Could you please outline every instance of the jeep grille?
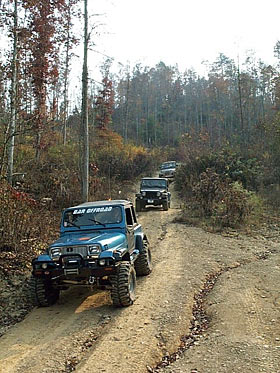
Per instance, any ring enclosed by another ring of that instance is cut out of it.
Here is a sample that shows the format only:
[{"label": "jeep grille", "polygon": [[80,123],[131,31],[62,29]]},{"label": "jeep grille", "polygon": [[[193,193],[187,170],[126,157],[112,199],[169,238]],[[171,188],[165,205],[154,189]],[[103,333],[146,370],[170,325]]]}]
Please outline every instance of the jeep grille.
[{"label": "jeep grille", "polygon": [[168,176],[173,176],[175,171],[173,170],[163,170],[162,169],[161,174]]},{"label": "jeep grille", "polygon": [[79,254],[84,258],[86,258],[88,255],[88,250],[87,246],[71,246],[67,247],[62,247],[61,250],[61,254],[64,255],[68,255],[66,254],[72,255]]},{"label": "jeep grille", "polygon": [[158,198],[157,196],[157,192],[155,191],[147,191],[146,194],[146,198],[150,199],[154,199]]}]

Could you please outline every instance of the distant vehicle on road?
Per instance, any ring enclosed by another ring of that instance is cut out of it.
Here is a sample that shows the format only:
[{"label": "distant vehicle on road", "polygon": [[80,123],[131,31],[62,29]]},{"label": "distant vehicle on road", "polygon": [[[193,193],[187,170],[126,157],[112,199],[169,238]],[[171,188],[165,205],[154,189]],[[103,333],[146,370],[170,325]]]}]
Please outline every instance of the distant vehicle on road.
[{"label": "distant vehicle on road", "polygon": [[176,172],[177,162],[175,161],[169,161],[161,164],[159,173],[159,177],[166,178],[174,178]]},{"label": "distant vehicle on road", "polygon": [[159,178],[146,177],[141,179],[140,188],[140,193],[136,193],[136,211],[142,211],[145,207],[153,205],[154,206],[162,206],[163,209],[167,211],[170,206],[171,200],[171,194],[168,189],[168,185],[169,183],[167,179]]}]

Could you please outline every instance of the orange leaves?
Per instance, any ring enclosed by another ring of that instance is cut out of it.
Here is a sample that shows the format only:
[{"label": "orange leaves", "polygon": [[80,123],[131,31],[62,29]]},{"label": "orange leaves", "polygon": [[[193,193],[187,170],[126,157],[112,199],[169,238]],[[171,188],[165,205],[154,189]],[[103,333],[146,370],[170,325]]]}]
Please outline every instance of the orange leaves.
[{"label": "orange leaves", "polygon": [[35,206],[39,203],[37,201],[32,198],[26,193],[18,191],[12,188],[11,189],[11,197],[16,200],[19,201],[25,202],[26,204]]},{"label": "orange leaves", "polygon": [[112,82],[108,77],[104,77],[102,81],[103,87],[99,92],[97,97],[96,98],[96,104],[95,102],[96,109],[96,113],[95,120],[98,128],[101,129],[107,129],[110,124],[112,120],[112,116],[114,101],[114,92]]}]

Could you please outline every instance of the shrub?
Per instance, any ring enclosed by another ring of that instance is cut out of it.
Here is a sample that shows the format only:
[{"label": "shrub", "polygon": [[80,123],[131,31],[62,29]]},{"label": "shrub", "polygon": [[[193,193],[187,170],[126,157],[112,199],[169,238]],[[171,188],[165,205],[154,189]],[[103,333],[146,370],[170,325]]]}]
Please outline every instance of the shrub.
[{"label": "shrub", "polygon": [[26,193],[20,192],[11,187],[6,182],[1,182],[0,187],[0,251],[2,260],[11,256],[10,267],[25,265],[31,261],[32,256],[43,248],[46,242],[49,242],[57,233],[53,231],[53,227],[57,227],[58,221],[54,222],[58,218],[52,214],[45,206],[37,202]]},{"label": "shrub", "polygon": [[193,186],[193,197],[196,203],[196,207],[201,211],[203,216],[210,218],[212,224],[222,227],[230,227],[235,228],[243,224],[247,224],[249,219],[254,213],[256,217],[260,212],[262,208],[262,204],[260,199],[254,192],[250,192],[243,188],[242,184],[238,182],[231,183],[229,179],[225,180],[211,169],[207,169],[200,177],[200,181]]},{"label": "shrub", "polygon": [[96,140],[92,147],[92,156],[91,161],[96,164],[99,171],[98,175],[112,180],[111,181],[120,182],[126,180],[132,180],[140,175],[144,172],[147,173],[151,172],[158,163],[160,153],[156,151],[152,151],[141,146],[136,146],[132,144],[124,144],[122,138],[115,133],[109,130],[98,130],[96,136]]},{"label": "shrub", "polygon": [[216,224],[225,227],[230,227],[234,228],[238,227],[242,224],[246,224],[249,218],[256,209],[260,206],[259,202],[260,202],[255,193],[247,191],[239,182],[235,182],[227,185],[223,192],[222,199],[218,200],[216,204],[214,220]]},{"label": "shrub", "polygon": [[55,205],[61,207],[78,202],[80,193],[80,187],[78,167],[79,167],[79,153],[78,146],[70,145],[57,145],[49,148],[48,151],[42,154],[40,161],[36,161],[35,159],[30,160],[23,166],[26,173],[26,180],[24,186],[25,190],[31,193],[38,200],[45,197],[49,197],[53,199]]},{"label": "shrub", "polygon": [[219,152],[210,152],[194,158],[190,160],[179,169],[175,179],[175,183],[176,189],[185,192],[188,197],[192,189],[192,185],[198,182],[201,174],[208,169],[212,169],[216,173],[225,180],[227,179],[231,182],[239,181],[244,188],[250,190],[258,190],[263,174],[263,170],[260,165],[260,162],[255,158],[246,159],[235,153],[229,150],[225,149]]},{"label": "shrub", "polygon": [[[49,144],[49,146],[41,152],[41,156],[39,161],[34,159],[34,150],[29,146],[22,146],[17,149],[17,164],[15,169],[26,174],[22,188],[23,190],[33,195],[36,200],[40,200],[45,197],[52,198],[54,206],[61,208],[81,202],[80,163],[80,159],[79,155],[80,151],[78,144],[57,145]],[[90,145],[89,186],[89,198],[95,200],[111,198],[113,195],[119,197],[116,193],[120,189],[119,184],[129,180],[133,180],[144,172],[147,173],[151,172],[156,165],[160,153],[138,146],[123,143],[123,139],[117,134],[109,130],[97,130],[95,134],[94,140]]]},{"label": "shrub", "polygon": [[221,197],[222,192],[223,188],[223,182],[220,176],[216,173],[215,173],[213,169],[206,169],[206,171],[201,174],[199,182],[195,183],[192,189],[193,197],[199,207],[202,211],[205,216],[212,216],[217,202]]}]

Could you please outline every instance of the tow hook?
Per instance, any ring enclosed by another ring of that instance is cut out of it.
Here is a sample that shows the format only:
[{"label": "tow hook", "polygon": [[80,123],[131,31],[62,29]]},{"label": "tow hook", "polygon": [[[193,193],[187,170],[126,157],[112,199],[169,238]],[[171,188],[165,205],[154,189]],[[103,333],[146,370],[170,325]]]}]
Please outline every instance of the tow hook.
[{"label": "tow hook", "polygon": [[91,276],[90,276],[88,281],[90,285],[93,285],[95,282],[95,277]]}]

